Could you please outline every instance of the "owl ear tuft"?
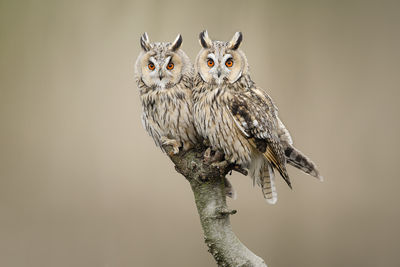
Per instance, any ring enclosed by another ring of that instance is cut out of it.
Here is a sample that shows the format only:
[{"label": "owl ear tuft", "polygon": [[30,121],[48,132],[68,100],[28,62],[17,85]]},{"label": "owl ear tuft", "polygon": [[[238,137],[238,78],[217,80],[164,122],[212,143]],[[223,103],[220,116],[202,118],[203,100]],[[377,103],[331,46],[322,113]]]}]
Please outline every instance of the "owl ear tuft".
[{"label": "owl ear tuft", "polygon": [[181,47],[183,39],[182,41],[182,37],[181,34],[178,34],[178,35],[175,40],[170,46],[169,48],[171,51],[175,51],[179,49]]},{"label": "owl ear tuft", "polygon": [[241,32],[236,32],[231,40],[228,45],[228,48],[233,50],[237,50],[239,47],[242,41],[243,37]]},{"label": "owl ear tuft", "polygon": [[151,45],[149,41],[149,39],[147,33],[145,32],[141,37],[140,42],[142,49],[147,52],[151,49]]},{"label": "owl ear tuft", "polygon": [[203,48],[210,48],[212,45],[212,40],[209,38],[207,30],[202,31],[199,35],[199,39],[200,43]]}]

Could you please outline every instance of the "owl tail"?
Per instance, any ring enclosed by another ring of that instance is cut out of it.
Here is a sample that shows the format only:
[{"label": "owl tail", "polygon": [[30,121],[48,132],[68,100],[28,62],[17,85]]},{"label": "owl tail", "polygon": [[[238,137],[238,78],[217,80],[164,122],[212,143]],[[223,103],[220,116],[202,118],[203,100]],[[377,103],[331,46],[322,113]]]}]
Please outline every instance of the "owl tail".
[{"label": "owl tail", "polygon": [[275,176],[273,168],[270,164],[267,163],[264,168],[262,182],[260,186],[262,188],[262,192],[265,199],[269,204],[275,204],[277,201],[277,193],[275,183]]},{"label": "owl tail", "polygon": [[273,168],[266,160],[263,155],[258,155],[253,158],[249,167],[249,173],[253,180],[253,185],[257,184],[257,185],[261,187],[263,195],[266,201],[270,204],[275,204],[277,201],[277,193],[275,183],[275,177],[274,173]]},{"label": "owl tail", "polygon": [[282,177],[290,188],[292,189],[291,182],[288,173],[286,169],[286,160],[285,156],[282,155],[283,159],[282,157],[279,161],[277,155],[274,153],[270,146],[268,146],[265,153],[263,154],[266,160],[276,168],[279,172]]},{"label": "owl tail", "polygon": [[321,181],[323,181],[323,177],[322,177],[317,169],[315,164],[306,156],[300,151],[294,147],[290,145],[289,146],[285,148],[285,156],[288,163],[293,166],[299,169],[308,174],[317,178]]}]

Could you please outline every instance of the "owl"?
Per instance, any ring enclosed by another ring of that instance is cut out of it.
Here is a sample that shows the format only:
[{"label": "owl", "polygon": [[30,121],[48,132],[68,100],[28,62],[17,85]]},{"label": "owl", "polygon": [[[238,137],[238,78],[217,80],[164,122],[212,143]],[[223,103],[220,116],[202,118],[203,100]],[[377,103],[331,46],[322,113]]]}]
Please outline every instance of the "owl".
[{"label": "owl", "polygon": [[279,118],[277,108],[268,94],[257,86],[250,77],[248,62],[245,55],[239,48],[243,38],[241,33],[237,32],[229,42],[214,41],[209,38],[207,31],[200,33],[199,40],[202,47],[196,58],[193,94],[193,114],[195,127],[200,136],[207,140],[213,149],[225,155],[225,159],[247,169],[254,182],[261,187],[264,197],[269,204],[276,204],[277,196],[274,171],[277,170],[291,189],[291,183],[287,172],[286,165],[288,163],[316,177],[321,178],[315,164],[293,146],[292,138],[284,125]]},{"label": "owl", "polygon": [[142,121],[145,129],[159,147],[164,151],[163,145],[171,145],[173,148],[172,153],[176,154],[181,149],[186,150],[196,143],[196,133],[193,122],[192,109],[192,98],[191,94],[193,78],[193,66],[188,57],[181,48],[182,42],[182,36],[179,34],[174,42],[150,42],[146,32],[140,37],[141,50],[135,65],[135,70],[137,85],[140,91],[140,96],[142,107]]}]

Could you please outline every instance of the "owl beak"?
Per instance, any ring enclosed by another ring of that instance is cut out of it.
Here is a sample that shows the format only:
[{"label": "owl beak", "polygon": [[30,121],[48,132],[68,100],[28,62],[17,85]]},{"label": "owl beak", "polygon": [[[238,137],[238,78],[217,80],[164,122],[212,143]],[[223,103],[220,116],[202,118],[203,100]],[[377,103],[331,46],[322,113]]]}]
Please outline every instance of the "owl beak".
[{"label": "owl beak", "polygon": [[222,81],[221,77],[222,73],[222,69],[219,67],[218,66],[216,70],[214,70],[213,76],[215,80],[218,83],[216,84],[220,84]]},{"label": "owl beak", "polygon": [[159,78],[161,81],[164,77],[164,76],[161,70],[159,72]]},{"label": "owl beak", "polygon": [[218,67],[217,70],[217,77],[220,78],[222,73],[222,71],[220,67]]}]

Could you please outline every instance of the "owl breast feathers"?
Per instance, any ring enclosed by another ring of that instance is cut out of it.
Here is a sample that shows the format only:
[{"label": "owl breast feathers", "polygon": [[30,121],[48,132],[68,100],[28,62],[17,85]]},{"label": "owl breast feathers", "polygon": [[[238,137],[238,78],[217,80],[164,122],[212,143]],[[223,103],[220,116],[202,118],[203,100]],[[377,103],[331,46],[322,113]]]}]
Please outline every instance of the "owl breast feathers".
[{"label": "owl breast feathers", "polygon": [[136,62],[136,76],[139,89],[142,106],[142,120],[144,127],[157,145],[163,150],[162,145],[172,145],[174,149],[174,153],[178,153],[180,147],[187,149],[197,142],[196,138],[196,134],[193,123],[191,94],[193,69],[189,59],[186,55],[180,48],[183,38],[179,35],[173,43],[150,43],[146,32],[141,39],[142,50]]}]

